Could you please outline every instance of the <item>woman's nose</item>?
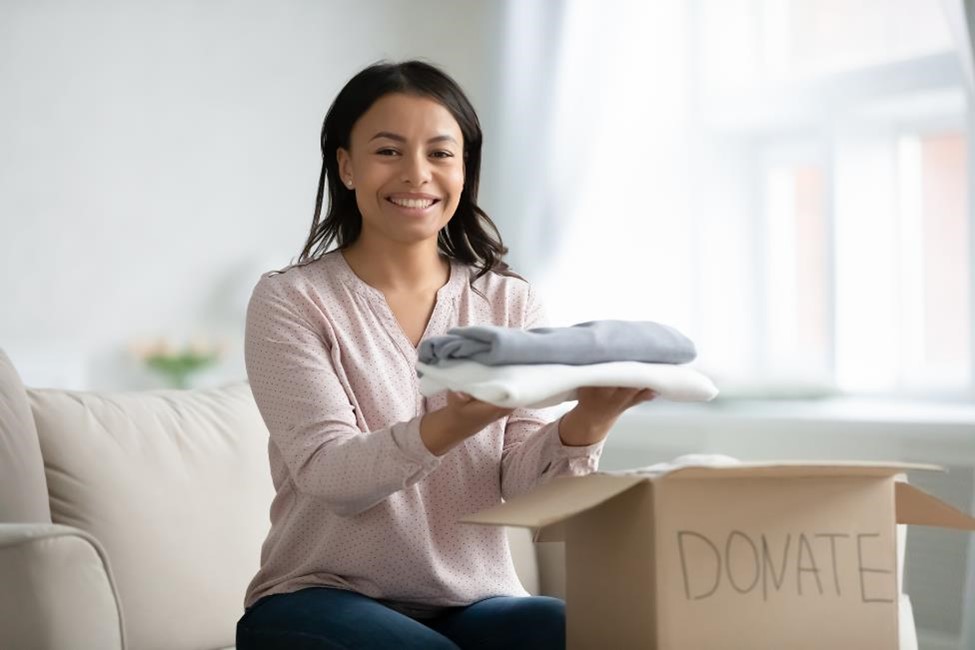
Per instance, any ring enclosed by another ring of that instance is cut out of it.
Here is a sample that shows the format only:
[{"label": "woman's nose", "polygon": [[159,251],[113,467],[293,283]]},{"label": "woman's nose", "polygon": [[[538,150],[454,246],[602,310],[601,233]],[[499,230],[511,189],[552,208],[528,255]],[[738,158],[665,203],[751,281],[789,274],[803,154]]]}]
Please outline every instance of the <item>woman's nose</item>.
[{"label": "woman's nose", "polygon": [[421,185],[430,180],[431,173],[429,164],[424,153],[420,152],[415,154],[409,155],[403,157],[402,180],[416,186]]}]

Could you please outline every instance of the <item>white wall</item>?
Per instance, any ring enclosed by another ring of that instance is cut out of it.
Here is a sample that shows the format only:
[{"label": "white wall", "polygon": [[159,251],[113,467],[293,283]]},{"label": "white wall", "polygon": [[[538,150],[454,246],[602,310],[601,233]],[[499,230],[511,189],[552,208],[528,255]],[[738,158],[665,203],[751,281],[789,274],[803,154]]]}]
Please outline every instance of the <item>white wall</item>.
[{"label": "white wall", "polygon": [[[244,375],[240,345],[246,301],[260,273],[298,256],[310,226],[320,164],[318,137],[325,111],[342,84],[359,69],[381,58],[423,57],[441,65],[462,84],[480,113],[489,140],[484,168],[491,166],[501,3],[470,0],[229,2],[151,1],[84,2],[19,0],[0,4],[0,346],[8,351],[28,384],[104,389],[148,385],[155,383],[130,357],[126,347],[134,338],[161,335],[179,338],[196,332],[229,337],[232,346],[225,366],[209,375],[213,381]],[[491,181],[485,179],[481,202],[490,208]]]}]

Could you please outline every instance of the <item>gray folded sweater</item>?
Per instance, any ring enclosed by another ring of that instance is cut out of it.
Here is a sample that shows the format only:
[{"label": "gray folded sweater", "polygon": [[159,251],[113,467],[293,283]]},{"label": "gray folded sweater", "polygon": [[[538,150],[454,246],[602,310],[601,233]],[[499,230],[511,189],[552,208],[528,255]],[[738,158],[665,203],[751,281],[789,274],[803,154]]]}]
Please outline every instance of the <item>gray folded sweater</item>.
[{"label": "gray folded sweater", "polygon": [[650,321],[597,320],[566,327],[542,327],[525,330],[491,325],[453,328],[444,335],[432,337],[421,342],[419,350],[419,361],[430,366],[449,359],[465,359],[486,365],[553,364],[582,365],[620,361],[632,361],[679,364],[694,361],[697,352],[693,342],[674,328]]}]

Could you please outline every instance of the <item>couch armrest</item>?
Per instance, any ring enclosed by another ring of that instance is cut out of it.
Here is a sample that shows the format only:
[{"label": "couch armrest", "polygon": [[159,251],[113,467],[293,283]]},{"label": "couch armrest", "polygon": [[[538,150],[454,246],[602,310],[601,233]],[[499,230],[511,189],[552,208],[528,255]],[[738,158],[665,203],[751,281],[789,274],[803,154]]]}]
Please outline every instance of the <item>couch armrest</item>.
[{"label": "couch armrest", "polygon": [[104,550],[94,538],[83,531],[69,526],[41,523],[0,523],[0,648],[18,648],[44,650],[76,649],[83,650],[125,650],[124,631],[118,596]]}]

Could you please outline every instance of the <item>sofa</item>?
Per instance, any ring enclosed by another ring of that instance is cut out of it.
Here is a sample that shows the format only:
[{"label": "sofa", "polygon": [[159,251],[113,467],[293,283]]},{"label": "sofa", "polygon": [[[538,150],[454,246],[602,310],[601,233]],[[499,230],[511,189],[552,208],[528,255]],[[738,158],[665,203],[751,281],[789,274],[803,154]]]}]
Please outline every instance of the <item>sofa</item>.
[{"label": "sofa", "polygon": [[[246,586],[258,567],[260,547],[269,526],[268,511],[273,492],[266,456],[268,434],[246,382],[210,389],[96,392],[25,388],[10,358],[0,348],[0,650],[204,650],[231,648]],[[529,593],[565,597],[564,546],[560,543],[533,544],[526,530],[508,529],[517,574]],[[916,650],[917,644],[909,598],[901,596],[901,650]],[[898,538],[903,559],[904,526]]]},{"label": "sofa", "polygon": [[[241,616],[245,587],[258,568],[260,547],[269,526],[268,511],[273,492],[266,456],[268,434],[246,382],[210,389],[95,392],[25,388],[10,358],[0,349],[0,648],[11,650],[205,650],[233,647],[236,621]],[[519,575],[530,593],[558,593],[560,564],[556,550],[538,562],[533,544],[525,531],[508,532]],[[541,568],[549,572],[547,592]]]}]

